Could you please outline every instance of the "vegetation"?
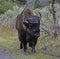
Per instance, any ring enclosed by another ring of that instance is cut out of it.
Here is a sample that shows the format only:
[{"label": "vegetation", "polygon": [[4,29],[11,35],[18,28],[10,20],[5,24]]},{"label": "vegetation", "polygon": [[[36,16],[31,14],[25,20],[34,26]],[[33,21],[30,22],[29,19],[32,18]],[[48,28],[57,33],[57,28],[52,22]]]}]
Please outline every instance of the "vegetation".
[{"label": "vegetation", "polygon": [[14,5],[15,7],[16,3],[22,5],[24,5],[26,2],[26,0],[0,0],[0,14],[1,14],[8,10],[8,9],[12,9]]},{"label": "vegetation", "polygon": [[40,2],[39,0],[35,0],[34,7],[34,9],[39,8],[41,7]]},{"label": "vegetation", "polygon": [[23,8],[24,7],[19,8],[17,5],[13,7],[12,10],[10,9],[5,12],[5,13],[0,15],[0,28],[4,29],[5,28],[10,29],[8,28],[12,29],[16,29],[15,28],[16,16],[20,13],[22,12]]},{"label": "vegetation", "polygon": [[[47,36],[46,32],[41,32],[39,39],[38,37],[38,42],[36,46],[37,53],[33,54],[31,53],[31,49],[32,48],[28,47],[28,51],[29,52],[25,53],[21,50],[19,50],[19,45],[18,34],[15,28],[16,18],[16,16],[20,13],[21,13],[24,8],[25,7],[18,7],[15,3],[17,0],[0,0],[0,15],[1,13],[0,18],[0,50],[5,51],[5,52],[13,57],[13,59],[60,59],[59,55],[60,57],[60,31],[58,31],[58,35],[57,39],[54,43],[53,46],[54,44],[53,48],[51,45],[53,41],[52,38],[53,34],[52,36],[53,31],[53,27],[54,23],[53,25],[53,19],[52,15],[49,10],[49,6],[47,6],[43,8],[40,10],[40,2],[37,0],[35,1],[35,5],[34,10],[35,8],[34,12],[39,16],[41,16],[37,13],[40,12],[41,12],[42,16],[42,21],[46,27],[41,25],[41,27],[42,27],[47,30],[48,33],[48,30],[51,35],[45,38],[44,37],[46,34]],[[60,27],[60,4],[56,3],[58,4],[55,4],[56,18],[58,20],[58,24]],[[21,1],[21,2],[25,0],[18,0]],[[23,2],[22,4],[24,4]],[[42,31],[42,29],[40,30]],[[47,50],[46,48],[47,46]]]},{"label": "vegetation", "polygon": [[[49,37],[45,39],[42,40],[41,38],[43,38],[43,34],[41,34],[40,39],[39,37],[38,42],[36,46],[37,53],[33,54],[32,54],[30,46],[28,49],[28,52],[26,53],[23,52],[23,50],[19,50],[19,43],[18,36],[16,35],[18,35],[16,30],[10,31],[12,30],[7,29],[9,30],[3,29],[2,31],[0,28],[0,52],[2,50],[3,51],[9,55],[11,55],[9,56],[14,58],[12,59],[40,59],[38,58],[43,59],[59,59],[59,57],[53,56],[49,54],[45,54],[41,48],[45,47],[46,44],[50,44],[50,40],[48,39]],[[57,47],[50,47],[49,50],[56,49],[56,54],[58,54],[57,51]],[[58,44],[60,44],[60,40],[57,40],[56,44],[55,42],[55,46]],[[60,52],[60,49],[59,50]],[[51,50],[51,52],[52,52],[52,51]],[[54,54],[55,54],[55,53],[54,52]]]},{"label": "vegetation", "polygon": [[15,4],[16,3],[12,2],[12,0],[0,0],[0,14],[1,14],[8,10],[8,9],[12,9],[12,8]]},{"label": "vegetation", "polygon": [[26,0],[15,0],[21,3],[20,4],[24,5],[26,2]]}]

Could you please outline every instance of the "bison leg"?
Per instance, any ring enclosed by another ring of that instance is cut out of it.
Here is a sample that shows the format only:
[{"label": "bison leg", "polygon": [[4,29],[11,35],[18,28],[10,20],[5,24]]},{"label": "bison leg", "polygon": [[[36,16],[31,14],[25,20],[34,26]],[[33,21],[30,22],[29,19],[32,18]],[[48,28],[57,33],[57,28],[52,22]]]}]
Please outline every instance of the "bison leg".
[{"label": "bison leg", "polygon": [[24,52],[26,52],[27,48],[27,43],[26,42],[23,44],[24,48]]},{"label": "bison leg", "polygon": [[32,47],[32,52],[35,53],[36,52],[35,48],[37,41],[37,39],[33,39],[29,42],[29,46]]},{"label": "bison leg", "polygon": [[34,41],[31,41],[30,40],[29,45],[32,49],[32,52],[35,53],[36,52],[35,47]]},{"label": "bison leg", "polygon": [[19,33],[21,32],[18,32],[19,38],[20,43],[21,41],[20,45],[20,49],[22,49],[23,47],[24,51],[25,53],[27,49],[27,44],[26,37],[26,33],[25,32]]},{"label": "bison leg", "polygon": [[35,47],[33,45],[32,48],[32,53],[36,53]]},{"label": "bison leg", "polygon": [[22,41],[20,44],[20,49],[24,48],[23,47]]},{"label": "bison leg", "polygon": [[35,47],[35,42],[33,40],[32,45],[32,52],[35,53],[36,52]]},{"label": "bison leg", "polygon": [[23,47],[23,43],[21,35],[19,31],[18,32],[18,36],[20,43],[20,49],[24,48]]},{"label": "bison leg", "polygon": [[25,42],[21,42],[20,45],[20,49],[22,49],[23,47],[25,53],[27,49],[27,43]]},{"label": "bison leg", "polygon": [[26,52],[27,48],[27,43],[26,38],[26,34],[25,34],[21,37],[23,38],[23,42],[22,40],[23,44],[24,52]]},{"label": "bison leg", "polygon": [[35,47],[37,42],[37,38],[36,38],[32,40],[34,41],[33,42],[32,45],[33,43],[32,48],[32,52],[35,53],[36,52]]}]

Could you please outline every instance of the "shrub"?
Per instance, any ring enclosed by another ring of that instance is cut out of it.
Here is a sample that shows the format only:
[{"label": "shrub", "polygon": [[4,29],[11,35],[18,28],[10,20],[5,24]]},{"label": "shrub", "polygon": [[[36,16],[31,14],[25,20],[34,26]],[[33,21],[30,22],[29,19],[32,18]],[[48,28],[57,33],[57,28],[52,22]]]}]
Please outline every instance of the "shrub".
[{"label": "shrub", "polygon": [[1,14],[8,10],[8,9],[12,9],[15,4],[15,3],[9,0],[0,0],[0,14]]},{"label": "shrub", "polygon": [[22,12],[23,8],[24,7],[20,7],[20,9],[16,4],[16,7],[15,5],[11,11],[10,9],[3,14],[0,15],[0,28],[10,28],[15,29],[16,16],[20,13]]},{"label": "shrub", "polygon": [[41,7],[40,2],[39,0],[35,0],[34,5],[34,9],[39,8]]}]

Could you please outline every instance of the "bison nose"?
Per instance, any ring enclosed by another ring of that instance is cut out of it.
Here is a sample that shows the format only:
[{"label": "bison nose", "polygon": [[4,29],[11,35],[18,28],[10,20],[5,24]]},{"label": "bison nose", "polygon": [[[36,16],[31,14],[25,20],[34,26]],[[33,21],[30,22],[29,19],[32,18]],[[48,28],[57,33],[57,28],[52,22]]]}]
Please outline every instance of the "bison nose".
[{"label": "bison nose", "polygon": [[39,37],[40,35],[40,30],[38,29],[34,29],[33,32],[36,37]]},{"label": "bison nose", "polygon": [[34,37],[39,37],[41,35],[38,33],[33,34],[36,36]]}]

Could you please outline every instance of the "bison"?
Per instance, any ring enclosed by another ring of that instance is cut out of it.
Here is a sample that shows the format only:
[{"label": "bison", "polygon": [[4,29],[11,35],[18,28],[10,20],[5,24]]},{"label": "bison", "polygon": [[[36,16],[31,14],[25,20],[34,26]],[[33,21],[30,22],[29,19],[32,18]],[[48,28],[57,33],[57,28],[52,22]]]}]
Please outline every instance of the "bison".
[{"label": "bison", "polygon": [[40,33],[40,17],[34,15],[33,11],[31,9],[27,8],[25,8],[22,12],[21,14],[17,15],[16,26],[17,32],[18,30],[18,35],[20,43],[20,49],[22,49],[23,47],[25,53],[27,49],[27,43],[29,43],[29,46],[32,48],[32,52],[36,52],[35,48],[37,41],[38,38]]}]

